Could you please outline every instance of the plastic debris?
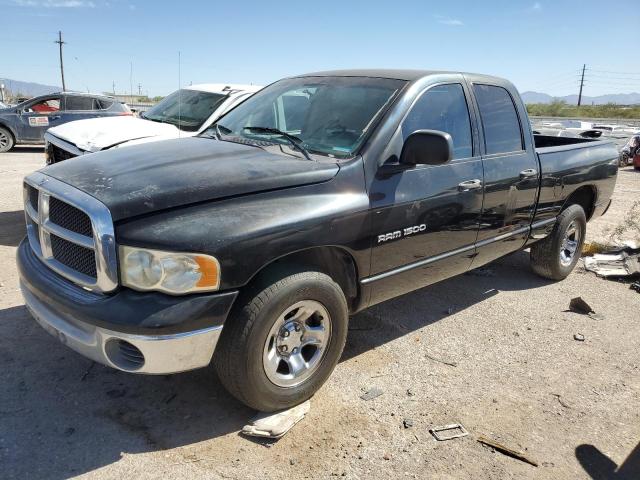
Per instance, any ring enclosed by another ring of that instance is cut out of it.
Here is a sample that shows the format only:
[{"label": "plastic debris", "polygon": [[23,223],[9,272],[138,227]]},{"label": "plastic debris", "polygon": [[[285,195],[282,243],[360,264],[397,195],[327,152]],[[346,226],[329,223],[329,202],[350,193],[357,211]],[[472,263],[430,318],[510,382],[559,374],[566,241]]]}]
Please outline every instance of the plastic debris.
[{"label": "plastic debris", "polygon": [[640,249],[634,249],[627,247],[624,249],[604,254],[596,254],[590,257],[584,257],[585,268],[603,277],[628,276],[640,274]]},{"label": "plastic debris", "polygon": [[367,392],[360,396],[361,399],[367,401],[371,400],[380,396],[383,394],[383,390],[377,387],[370,388]]},{"label": "plastic debris", "polygon": [[519,460],[529,464],[533,466],[538,467],[538,463],[528,457],[522,452],[512,449],[484,436],[480,435],[477,439],[477,441],[485,445],[489,446],[493,448],[497,451],[503,454]]},{"label": "plastic debris", "polygon": [[305,402],[290,409],[272,413],[260,413],[253,418],[250,424],[244,426],[241,433],[245,435],[257,437],[276,439],[282,438],[288,431],[306,416],[310,409],[310,401]]},{"label": "plastic debris", "polygon": [[577,341],[584,342],[585,340],[585,338],[583,334],[577,333],[572,337]]},{"label": "plastic debris", "polygon": [[592,318],[598,320],[603,320],[604,317],[600,314],[596,313],[590,305],[581,297],[576,297],[570,300],[569,309],[572,312],[587,315]]},{"label": "plastic debris", "polygon": [[457,438],[465,437],[469,434],[464,427],[460,424],[451,424],[430,428],[429,431],[432,435],[437,441],[445,441]]}]

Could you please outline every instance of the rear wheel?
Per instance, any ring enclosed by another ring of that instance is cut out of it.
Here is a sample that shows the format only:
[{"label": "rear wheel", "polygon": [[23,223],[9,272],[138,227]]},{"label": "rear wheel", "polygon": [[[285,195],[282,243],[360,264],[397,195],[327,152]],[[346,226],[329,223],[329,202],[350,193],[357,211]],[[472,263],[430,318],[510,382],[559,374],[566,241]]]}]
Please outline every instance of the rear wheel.
[{"label": "rear wheel", "polygon": [[10,131],[3,127],[0,127],[0,153],[7,152],[12,149],[14,145],[14,141],[13,136]]},{"label": "rear wheel", "polygon": [[558,217],[552,233],[548,237],[532,245],[530,256],[532,268],[535,273],[543,277],[555,280],[562,280],[569,275],[579,260],[586,233],[586,216],[582,207],[574,204],[566,208]]},{"label": "rear wheel", "polygon": [[220,380],[231,394],[250,407],[264,411],[276,411],[294,406],[310,398],[326,381],[338,362],[346,340],[348,321],[347,303],[341,288],[329,277],[322,273],[309,271],[292,274],[270,275],[261,284],[240,298],[232,316],[227,320],[217,347],[214,362]]}]

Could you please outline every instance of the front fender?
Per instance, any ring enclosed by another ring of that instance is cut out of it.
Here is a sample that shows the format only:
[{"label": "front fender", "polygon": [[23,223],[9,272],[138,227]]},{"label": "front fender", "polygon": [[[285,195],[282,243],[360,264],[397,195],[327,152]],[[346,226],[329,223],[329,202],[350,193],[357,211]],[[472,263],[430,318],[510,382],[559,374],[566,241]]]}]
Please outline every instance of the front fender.
[{"label": "front fender", "polygon": [[264,266],[279,258],[304,249],[325,246],[338,246],[349,252],[356,262],[357,270],[362,277],[368,275],[371,240],[368,196],[365,191],[363,169],[360,160],[341,167],[339,174],[331,181],[320,184],[292,188],[195,205],[162,212],[116,225],[116,241],[121,244],[173,251],[201,252],[215,256],[221,264],[221,290],[238,288],[246,284]]}]

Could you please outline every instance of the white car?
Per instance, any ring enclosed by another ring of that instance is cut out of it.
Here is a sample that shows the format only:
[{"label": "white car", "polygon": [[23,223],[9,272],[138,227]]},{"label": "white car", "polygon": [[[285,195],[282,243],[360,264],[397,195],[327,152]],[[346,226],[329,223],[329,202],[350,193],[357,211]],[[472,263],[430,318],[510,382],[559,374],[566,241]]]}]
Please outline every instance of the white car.
[{"label": "white car", "polygon": [[207,129],[223,114],[261,89],[262,86],[229,84],[201,84],[183,88],[171,94],[139,117],[115,117],[80,120],[68,123],[49,129],[45,134],[46,163],[51,164],[89,153],[143,143],[196,135]]}]

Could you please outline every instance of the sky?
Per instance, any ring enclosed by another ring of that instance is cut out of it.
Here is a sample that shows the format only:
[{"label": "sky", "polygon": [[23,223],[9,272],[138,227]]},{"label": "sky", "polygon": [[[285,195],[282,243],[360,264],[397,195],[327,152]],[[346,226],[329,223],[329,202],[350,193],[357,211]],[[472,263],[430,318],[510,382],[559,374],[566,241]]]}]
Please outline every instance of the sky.
[{"label": "sky", "polygon": [[640,65],[637,61],[637,34],[638,0],[557,0],[537,1],[517,0],[451,1],[403,0],[387,1],[369,0],[265,1],[245,0],[241,2],[211,0],[173,2],[133,0],[0,0],[0,77],[61,86],[56,40],[58,30],[63,31],[66,88],[94,92],[112,91],[114,82],[117,93],[139,92],[152,96],[168,94],[180,85],[203,83],[250,83],[262,86],[289,75],[341,68],[407,68],[464,71],[491,74],[508,78],[522,91],[533,90],[557,96],[578,93],[580,69],[586,64],[584,96],[640,91]]}]

